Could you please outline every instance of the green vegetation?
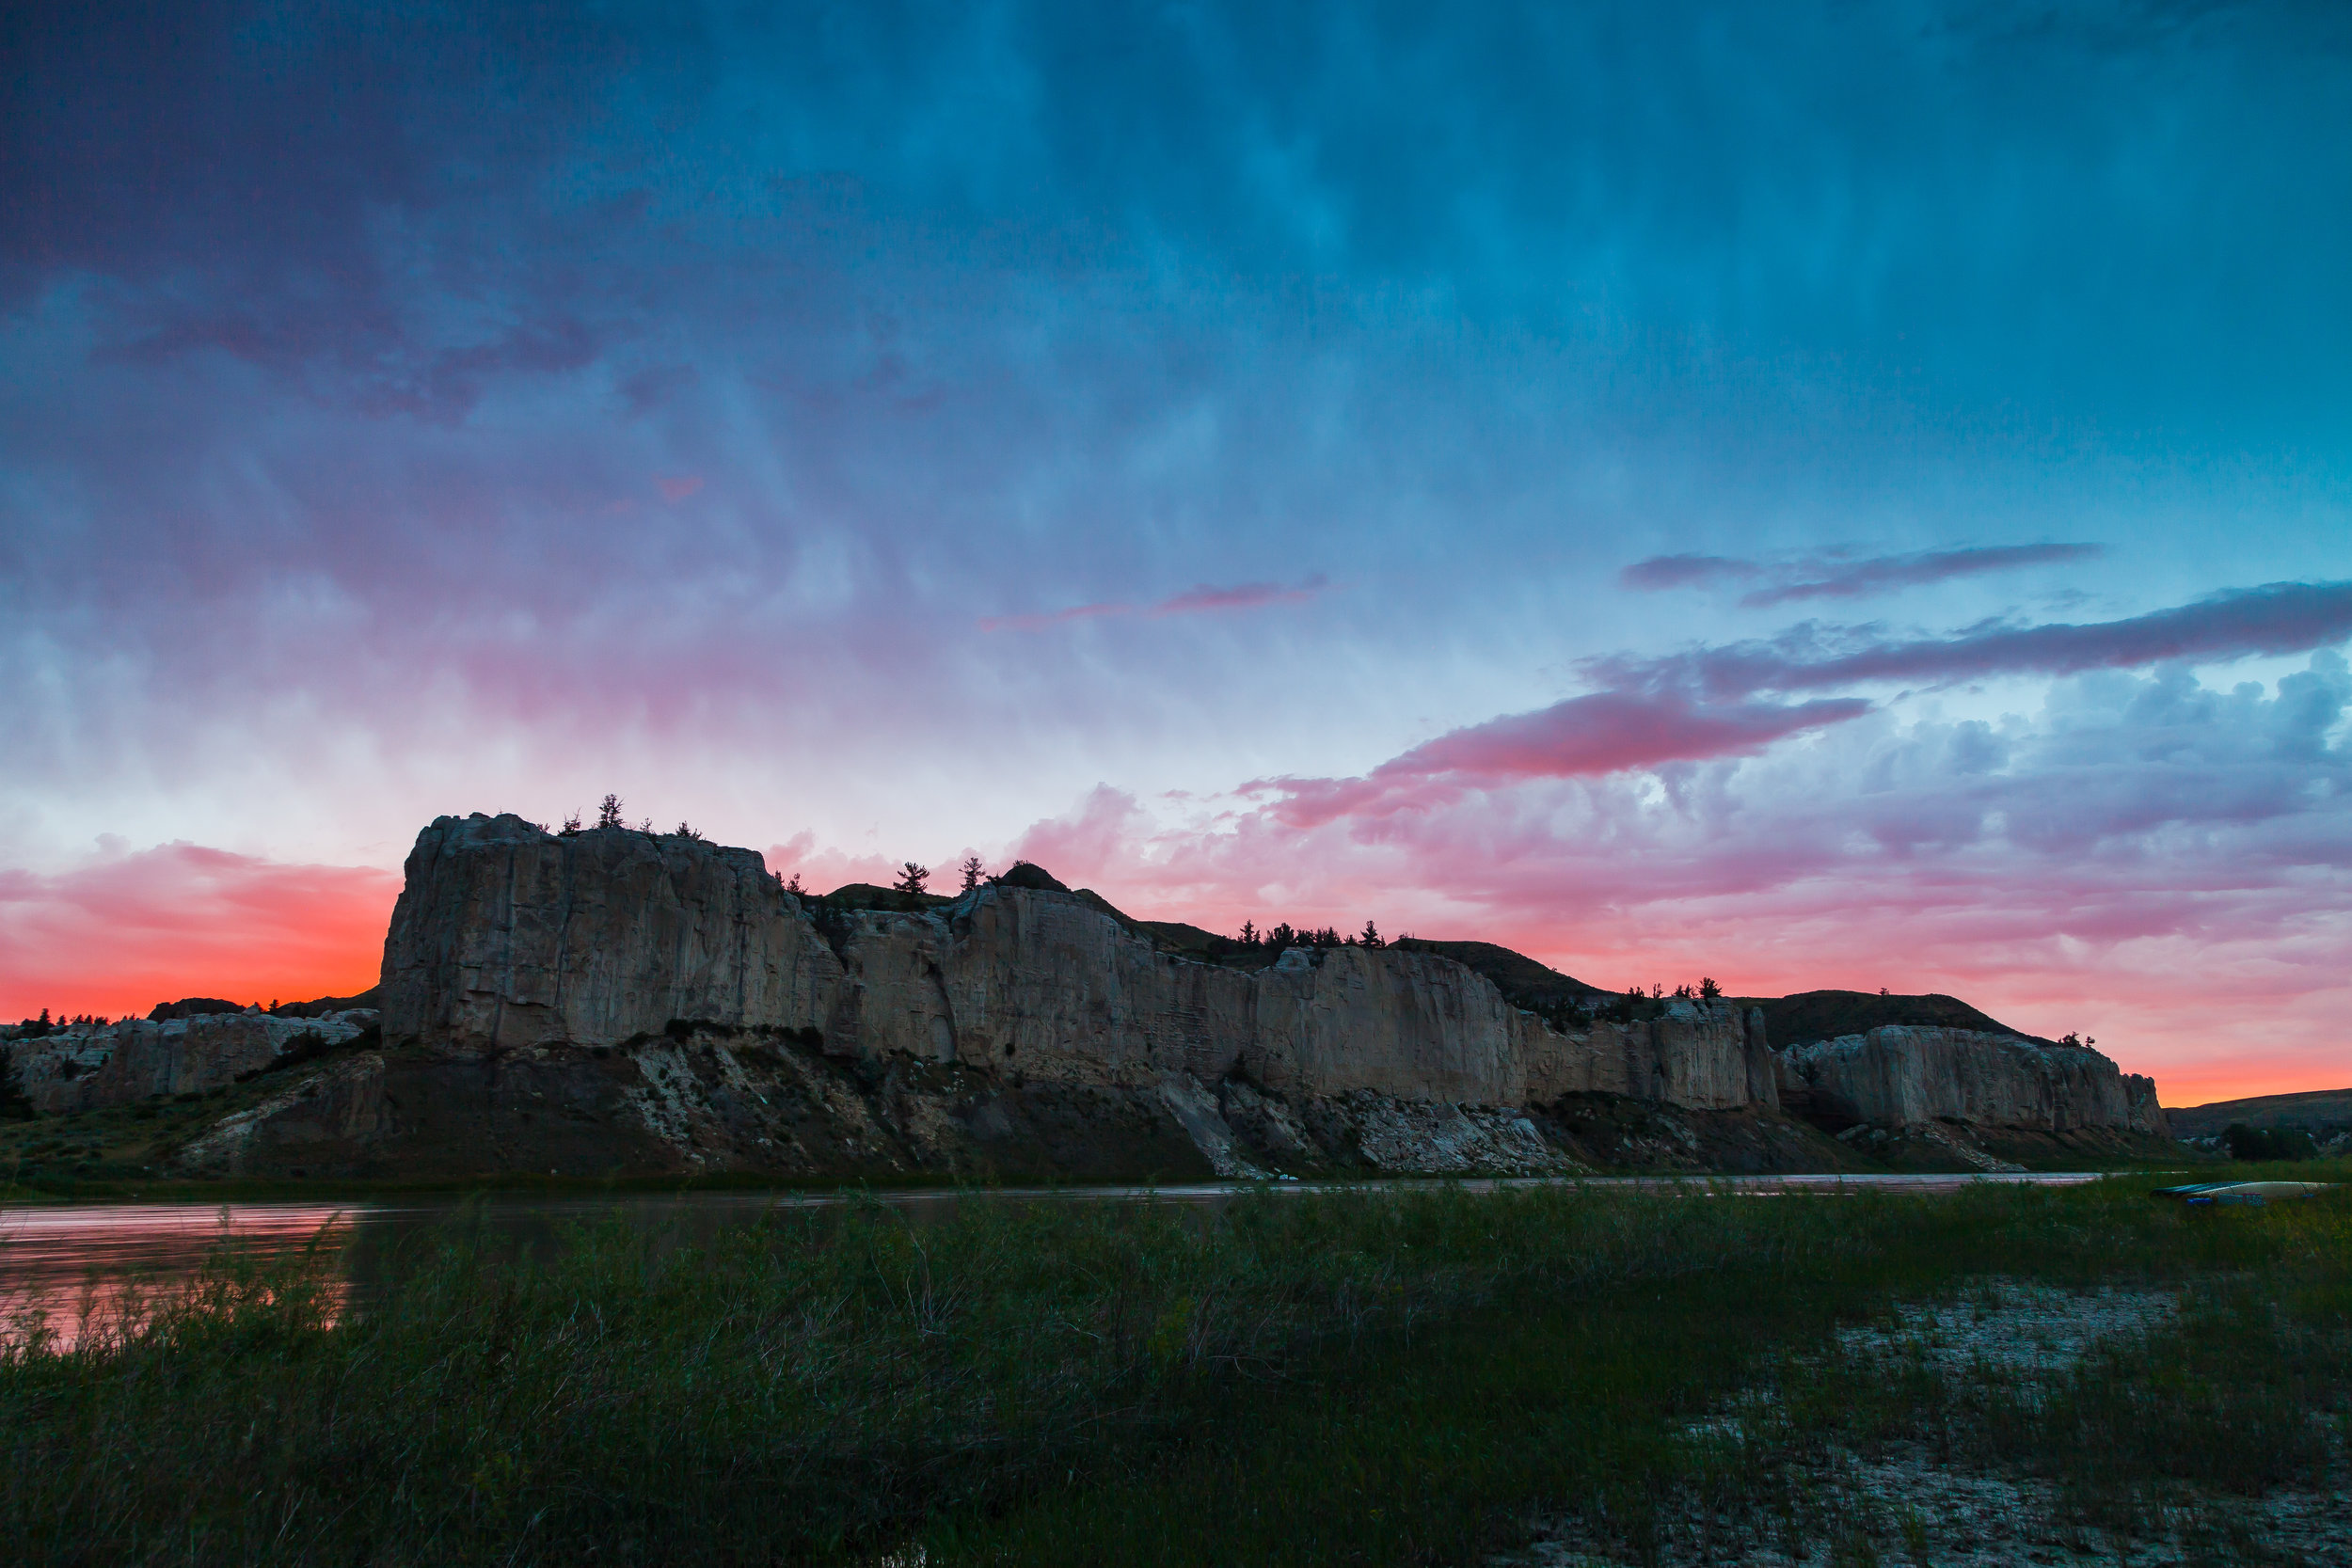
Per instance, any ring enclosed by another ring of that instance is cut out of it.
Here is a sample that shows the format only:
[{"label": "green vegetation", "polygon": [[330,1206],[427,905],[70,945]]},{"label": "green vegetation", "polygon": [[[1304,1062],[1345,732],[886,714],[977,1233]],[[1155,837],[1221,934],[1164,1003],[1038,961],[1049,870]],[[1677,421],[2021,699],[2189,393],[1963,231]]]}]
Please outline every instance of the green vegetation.
[{"label": "green vegetation", "polygon": [[2231,1159],[2240,1162],[2309,1161],[2316,1156],[2314,1141],[2309,1132],[2294,1128],[2253,1128],[2242,1122],[2233,1122],[2224,1131],[2223,1141]]},{"label": "green vegetation", "polygon": [[[1980,1188],[1948,1198],[1769,1199],[1553,1187],[1478,1196],[1445,1187],[1235,1201],[1216,1213],[1171,1205],[965,1203],[921,1226],[876,1205],[785,1212],[702,1245],[610,1224],[578,1231],[552,1256],[518,1258],[462,1225],[432,1239],[341,1327],[329,1252],[264,1269],[224,1255],[194,1289],[151,1298],[128,1321],[100,1319],[72,1350],[32,1338],[0,1358],[0,1529],[24,1561],[858,1561],[1136,1563],[1469,1563],[1522,1543],[1536,1513],[1608,1557],[1672,1559],[1697,1519],[1720,1536],[1827,1541],[1866,1514],[1826,1481],[1821,1456],[1925,1443],[1947,1465],[2006,1465],[2054,1490],[2072,1526],[2120,1540],[2167,1528],[2210,1543],[2209,1561],[2250,1560],[2229,1509],[2270,1486],[2341,1486],[2352,1384],[2352,1205],[2342,1194],[2272,1209],[2191,1210],[2146,1197],[2153,1178],[2069,1190]],[[2179,1316],[2032,1380],[1944,1379],[1836,1353],[1837,1336],[1892,1323],[1901,1303],[1969,1299],[1994,1279],[2178,1295]]]}]

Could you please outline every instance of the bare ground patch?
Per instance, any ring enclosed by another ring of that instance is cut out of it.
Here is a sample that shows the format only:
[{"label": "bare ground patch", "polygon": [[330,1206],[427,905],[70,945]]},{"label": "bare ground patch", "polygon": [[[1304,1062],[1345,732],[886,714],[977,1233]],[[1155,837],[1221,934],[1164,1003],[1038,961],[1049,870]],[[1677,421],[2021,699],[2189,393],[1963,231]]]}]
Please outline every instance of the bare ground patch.
[{"label": "bare ground patch", "polygon": [[[1841,1329],[1826,1350],[1784,1360],[1773,1378],[1749,1386],[1677,1433],[1671,1491],[1637,1530],[1613,1528],[1604,1508],[1536,1517],[1529,1545],[1491,1560],[1491,1568],[1557,1568],[1592,1564],[1752,1564],[1761,1568],[1843,1568],[1867,1564],[1977,1565],[2106,1561],[2157,1568],[2207,1563],[2352,1564],[2352,1485],[2347,1485],[2344,1409],[2319,1405],[2292,1413],[2309,1436],[2301,1462],[2267,1478],[2208,1465],[2212,1474],[2129,1474],[2129,1458],[2084,1449],[2109,1406],[2142,1406],[2158,1428],[2180,1416],[2169,1396],[2217,1375],[2197,1337],[2217,1332],[2217,1303],[2187,1313],[2180,1291],[2136,1289],[2075,1290],[1989,1278],[1946,1299],[1900,1304],[1882,1322]],[[2217,1420],[2204,1433],[2214,1444],[2263,1443],[2266,1433]]]}]

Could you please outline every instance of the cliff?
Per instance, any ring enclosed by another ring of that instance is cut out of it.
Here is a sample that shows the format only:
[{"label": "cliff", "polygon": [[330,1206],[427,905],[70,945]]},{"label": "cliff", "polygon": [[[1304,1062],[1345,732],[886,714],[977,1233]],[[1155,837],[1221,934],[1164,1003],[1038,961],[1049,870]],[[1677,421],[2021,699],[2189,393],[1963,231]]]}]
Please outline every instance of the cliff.
[{"label": "cliff", "polygon": [[565,1103],[566,1127],[603,1123],[621,1163],[913,1169],[1016,1166],[1104,1174],[1116,1149],[1227,1173],[1343,1165],[1429,1170],[1572,1168],[1575,1144],[1522,1112],[1581,1095],[1602,1095],[1702,1113],[1771,1106],[1777,1087],[1761,1035],[1735,1008],[1676,1002],[1656,1018],[1564,1032],[1508,1003],[1491,981],[1450,957],[1406,948],[1295,948],[1253,969],[1173,953],[1098,897],[1026,874],[951,900],[804,899],[782,889],[753,852],[619,829],[551,835],[514,816],[437,819],[420,835],[388,936],[381,989],[389,1075],[433,1073],[441,1088],[389,1086],[394,1132],[436,1162],[456,1161],[502,1117]]},{"label": "cliff", "polygon": [[2170,1135],[2151,1078],[2122,1074],[2115,1062],[2094,1050],[1979,1030],[1891,1023],[1836,1038],[1789,1046],[1779,1053],[1783,1099],[1817,1122],[1897,1128],[1947,1120],[1984,1128],[2063,1134],[2090,1129],[2159,1137]]},{"label": "cliff", "polygon": [[20,1093],[37,1115],[68,1115],[135,1102],[153,1096],[202,1092],[356,1041],[376,1025],[374,1011],[355,1009],[315,1018],[279,1018],[254,1011],[206,1014],[161,1021],[129,1020],[115,1024],[58,1031],[16,1044],[11,1062]]},{"label": "cliff", "polygon": [[[1329,1172],[1551,1172],[1607,1164],[1735,1170],[1857,1168],[1864,1144],[1829,1133],[1891,1128],[1929,1129],[1927,1160],[1982,1165],[1991,1156],[1939,1126],[2161,1131],[2153,1087],[2097,1054],[1979,1030],[1902,1023],[1772,1051],[1767,1004],[1603,998],[1530,959],[1479,942],[1253,949],[1186,927],[1141,922],[1027,865],[956,899],[853,888],[818,899],[787,892],[751,851],[615,828],[553,835],[517,817],[440,817],[419,834],[385,943],[377,1017],[355,1008],[314,1019],[199,1011],[22,1043],[14,1066],[35,1110],[63,1114],[204,1089],[203,1106],[162,1117],[155,1158],[184,1171],[374,1176],[753,1171],[818,1179],[933,1172],[1106,1180]],[[1916,1001],[1820,992],[1781,1008],[1789,1019],[1845,1019]],[[1931,1017],[1991,1022],[1943,997]]]}]

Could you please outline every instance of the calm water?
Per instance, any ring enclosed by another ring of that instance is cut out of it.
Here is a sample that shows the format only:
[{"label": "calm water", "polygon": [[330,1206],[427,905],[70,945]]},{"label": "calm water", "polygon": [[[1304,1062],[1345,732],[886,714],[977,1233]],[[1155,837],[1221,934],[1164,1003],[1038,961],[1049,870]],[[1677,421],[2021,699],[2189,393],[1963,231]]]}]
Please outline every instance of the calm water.
[{"label": "calm water", "polygon": [[[345,1301],[366,1294],[399,1241],[451,1217],[467,1199],[438,1197],[335,1204],[299,1201],[219,1204],[175,1202],[0,1207],[0,1334],[15,1334],[28,1319],[44,1323],[66,1344],[120,1303],[126,1286],[171,1287],[191,1278],[210,1252],[225,1243],[258,1256],[284,1253],[320,1241],[337,1250]],[[521,1243],[550,1244],[570,1222],[620,1215],[650,1228],[673,1227],[692,1235],[755,1222],[771,1212],[860,1201],[837,1193],[700,1193],[684,1195],[556,1199],[497,1196],[473,1201],[488,1229]],[[1214,1206],[1251,1188],[1236,1182],[1185,1186],[909,1191],[876,1196],[918,1219],[958,1203],[1028,1198],[1059,1201],[1157,1201]],[[2034,1173],[1991,1177],[1943,1175],[1717,1177],[1709,1186],[1755,1196],[1888,1190],[1923,1194],[1955,1191],[1972,1180],[2068,1185],[2097,1180],[2093,1173]],[[1474,1180],[1460,1184],[1472,1192],[1565,1182],[1575,1179]],[[1658,1178],[1598,1179],[1594,1185],[1670,1185]],[[1269,1189],[1279,1194],[1331,1190],[1317,1184],[1285,1182]]]}]

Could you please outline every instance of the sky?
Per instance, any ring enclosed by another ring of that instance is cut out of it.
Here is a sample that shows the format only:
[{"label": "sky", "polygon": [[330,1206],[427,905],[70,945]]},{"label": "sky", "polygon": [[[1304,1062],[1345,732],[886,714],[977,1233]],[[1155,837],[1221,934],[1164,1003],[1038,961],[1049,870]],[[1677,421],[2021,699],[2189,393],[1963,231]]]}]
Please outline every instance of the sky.
[{"label": "sky", "polygon": [[921,863],[1036,861],[1139,913],[1235,930],[1246,918],[1504,942],[1592,983],[1950,991],[2032,1033],[2082,1032],[2174,1103],[2352,1084],[2352,13],[2332,3],[1596,5],[133,6],[27,3],[0,17],[0,1015],[136,1011],[181,994],[291,1000],[370,984],[407,847],[436,815],[510,811],[550,825],[617,792],[630,819],[694,826],[820,888]]}]

